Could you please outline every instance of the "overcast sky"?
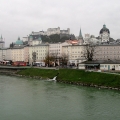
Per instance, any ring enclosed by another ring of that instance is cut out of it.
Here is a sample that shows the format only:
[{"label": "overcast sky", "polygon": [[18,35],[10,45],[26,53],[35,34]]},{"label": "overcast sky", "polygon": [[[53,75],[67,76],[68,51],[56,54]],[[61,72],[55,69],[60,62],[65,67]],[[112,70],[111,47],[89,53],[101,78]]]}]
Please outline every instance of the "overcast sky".
[{"label": "overcast sky", "polygon": [[18,38],[18,35],[21,39],[24,37],[28,35],[33,31],[37,32],[42,30],[46,31],[48,27],[49,28],[55,28],[60,27],[61,30],[64,29],[70,28],[70,33],[72,33],[76,35],[74,36],[78,36],[80,28],[81,27],[82,32],[83,36],[87,33],[97,36],[99,35],[99,31],[103,26],[103,24],[106,24],[106,26],[110,31],[110,36],[115,39],[116,39],[120,38],[120,0],[69,0],[0,0],[0,33],[5,39],[6,47],[8,47],[11,42],[15,42]]}]

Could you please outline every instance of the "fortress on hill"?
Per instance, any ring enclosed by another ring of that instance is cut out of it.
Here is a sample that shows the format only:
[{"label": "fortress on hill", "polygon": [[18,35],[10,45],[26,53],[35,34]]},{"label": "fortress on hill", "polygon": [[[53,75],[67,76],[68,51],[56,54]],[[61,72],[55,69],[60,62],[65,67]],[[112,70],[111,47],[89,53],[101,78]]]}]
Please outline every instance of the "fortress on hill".
[{"label": "fortress on hill", "polygon": [[70,28],[67,28],[67,30],[60,30],[60,27],[56,28],[48,28],[47,31],[43,31],[43,30],[38,32],[34,32],[34,31],[30,34],[33,35],[45,35],[49,36],[55,34],[68,34],[69,36],[70,32]]}]

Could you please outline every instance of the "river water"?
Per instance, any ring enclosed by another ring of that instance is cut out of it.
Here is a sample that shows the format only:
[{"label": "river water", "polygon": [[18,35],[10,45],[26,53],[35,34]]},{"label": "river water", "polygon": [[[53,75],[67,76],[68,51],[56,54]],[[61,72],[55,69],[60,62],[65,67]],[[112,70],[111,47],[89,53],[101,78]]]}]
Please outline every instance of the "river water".
[{"label": "river water", "polygon": [[0,76],[0,120],[120,120],[120,91],[107,90],[103,89],[92,88],[79,86],[63,84],[52,81],[38,80],[26,78],[13,77],[7,76]]}]

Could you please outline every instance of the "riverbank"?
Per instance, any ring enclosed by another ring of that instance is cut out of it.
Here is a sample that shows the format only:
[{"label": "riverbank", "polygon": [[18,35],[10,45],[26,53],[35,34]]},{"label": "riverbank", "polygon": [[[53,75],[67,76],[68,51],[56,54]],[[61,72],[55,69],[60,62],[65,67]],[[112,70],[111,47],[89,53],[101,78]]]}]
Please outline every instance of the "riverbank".
[{"label": "riverbank", "polygon": [[58,74],[57,81],[58,82],[70,84],[86,86],[101,88],[110,89],[120,90],[120,75],[116,74],[103,73],[99,72],[85,72],[84,70],[72,69],[61,69],[57,70],[51,69],[44,69],[32,68],[28,68],[30,69],[22,70],[16,73],[19,76],[23,76],[33,78],[41,79],[45,79],[52,78]]},{"label": "riverbank", "polygon": [[83,70],[73,69],[61,69],[57,70],[53,69],[47,69],[31,68],[27,68],[29,69],[21,70],[0,70],[0,74],[7,75],[22,77],[25,77],[37,79],[45,79],[45,80],[50,78],[51,79],[57,75],[57,82],[65,83],[70,84],[85,86],[100,88],[111,89],[120,90],[120,75],[118,74],[113,74],[97,72],[87,72]]}]

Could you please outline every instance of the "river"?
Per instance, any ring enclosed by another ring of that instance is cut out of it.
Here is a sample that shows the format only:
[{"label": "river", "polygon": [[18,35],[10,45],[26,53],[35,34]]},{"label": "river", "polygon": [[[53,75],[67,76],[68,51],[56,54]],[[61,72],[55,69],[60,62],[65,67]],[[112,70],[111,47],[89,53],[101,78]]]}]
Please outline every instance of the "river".
[{"label": "river", "polygon": [[71,85],[59,83],[52,81],[38,80],[26,78],[13,77],[9,76],[0,76],[0,120],[120,120],[120,91],[101,89],[87,87]]}]

